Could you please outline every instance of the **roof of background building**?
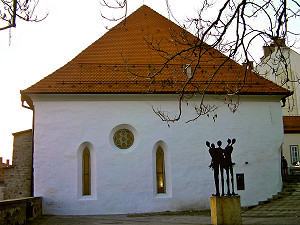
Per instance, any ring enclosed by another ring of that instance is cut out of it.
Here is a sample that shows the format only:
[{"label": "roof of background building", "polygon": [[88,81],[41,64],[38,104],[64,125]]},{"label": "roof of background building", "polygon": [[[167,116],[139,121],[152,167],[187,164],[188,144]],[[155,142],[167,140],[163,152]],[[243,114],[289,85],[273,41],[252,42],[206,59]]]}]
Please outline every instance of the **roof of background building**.
[{"label": "roof of background building", "polygon": [[300,116],[283,116],[284,132],[285,133],[300,133]]},{"label": "roof of background building", "polygon": [[[165,65],[166,57],[174,56],[179,51],[188,47],[198,39],[194,36],[147,6],[143,5],[126,19],[124,28],[122,22],[109,31],[65,65],[32,86],[22,91],[21,94],[40,93],[154,93],[180,93],[184,87],[185,92],[202,92],[214,94],[231,93],[268,95],[273,94],[288,95],[289,91],[264,78],[240,65],[206,44],[202,47],[207,51],[202,57],[192,81],[187,83],[186,65],[192,60],[196,60],[198,56],[191,51],[184,52],[181,57],[176,56]],[[153,74],[158,74],[154,77],[150,78]]]}]

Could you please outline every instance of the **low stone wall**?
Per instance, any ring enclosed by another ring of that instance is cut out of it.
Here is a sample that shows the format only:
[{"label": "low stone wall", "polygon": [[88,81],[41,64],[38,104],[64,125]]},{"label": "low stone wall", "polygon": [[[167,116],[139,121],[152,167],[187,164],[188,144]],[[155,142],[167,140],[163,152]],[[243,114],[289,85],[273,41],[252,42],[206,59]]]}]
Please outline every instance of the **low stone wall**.
[{"label": "low stone wall", "polygon": [[34,219],[42,215],[42,198],[40,197],[31,197],[27,198],[24,198],[8,200],[0,201],[0,225],[8,225],[12,224],[14,225],[18,224],[19,225],[24,224],[29,221]]}]

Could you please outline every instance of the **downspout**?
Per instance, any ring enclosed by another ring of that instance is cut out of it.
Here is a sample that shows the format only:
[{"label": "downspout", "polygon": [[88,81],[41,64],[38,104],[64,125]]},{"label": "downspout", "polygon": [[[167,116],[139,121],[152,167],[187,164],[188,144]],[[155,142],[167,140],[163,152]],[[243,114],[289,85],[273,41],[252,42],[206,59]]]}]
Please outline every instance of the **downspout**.
[{"label": "downspout", "polygon": [[31,170],[32,168],[31,175],[31,191],[30,193],[31,197],[34,197],[34,180],[33,182],[34,176],[34,169],[33,165],[34,153],[34,135],[35,119],[35,114],[34,105],[33,108],[33,112],[32,127],[32,154],[31,158],[32,166]]}]

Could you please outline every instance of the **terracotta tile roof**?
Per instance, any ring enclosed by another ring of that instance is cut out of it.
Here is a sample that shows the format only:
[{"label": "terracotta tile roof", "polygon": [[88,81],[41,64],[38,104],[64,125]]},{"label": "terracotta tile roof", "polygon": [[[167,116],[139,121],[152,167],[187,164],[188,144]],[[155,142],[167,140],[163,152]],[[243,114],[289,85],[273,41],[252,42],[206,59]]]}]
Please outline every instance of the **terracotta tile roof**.
[{"label": "terracotta tile roof", "polygon": [[[205,44],[204,48],[206,52],[201,59],[192,82],[186,85],[187,78],[185,66],[193,60],[197,59],[197,55],[190,51],[185,52],[181,57],[174,57],[162,71],[153,78],[149,78],[163,67],[166,56],[175,55],[179,51],[188,47],[191,42],[197,40],[194,36],[147,6],[143,5],[126,19],[125,26],[121,28],[122,22],[102,36],[68,63],[32,86],[20,92],[24,94],[37,93],[178,93],[184,88],[185,92],[205,91],[207,93],[224,93],[240,91],[239,94],[273,94],[288,95],[289,91],[279,86],[251,71],[246,72],[244,67],[231,60],[226,61],[223,66],[219,68],[227,57],[216,50]],[[153,44],[159,51],[151,49],[149,43]]]},{"label": "terracotta tile roof", "polygon": [[284,132],[285,133],[300,133],[300,116],[283,116]]}]

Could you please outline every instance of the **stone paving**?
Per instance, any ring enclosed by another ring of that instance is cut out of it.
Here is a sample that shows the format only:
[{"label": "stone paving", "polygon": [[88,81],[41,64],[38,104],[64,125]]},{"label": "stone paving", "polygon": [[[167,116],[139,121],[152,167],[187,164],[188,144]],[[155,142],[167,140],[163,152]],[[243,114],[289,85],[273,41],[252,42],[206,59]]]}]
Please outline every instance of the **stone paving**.
[{"label": "stone paving", "polygon": [[[244,209],[242,213],[242,221],[244,225],[249,224],[273,225],[276,224],[281,225],[300,224],[300,176],[289,177],[289,179],[285,179],[283,191],[269,200],[261,203],[254,207],[248,209]],[[138,224],[156,225],[187,224],[211,224],[211,217],[205,214],[200,216],[179,216],[157,215],[152,215],[138,216],[116,215],[106,215],[84,216],[42,216],[40,219],[27,223],[27,225],[65,225],[98,224],[102,225],[115,224],[133,225]]]},{"label": "stone paving", "polygon": [[257,206],[254,207],[248,210],[245,210],[242,214],[243,217],[247,217],[251,216],[256,217],[276,217],[285,216],[300,217],[300,176],[291,176],[284,179],[284,187],[282,192],[267,201],[263,202]]},{"label": "stone paving", "polygon": [[[29,225],[81,225],[85,224],[94,225],[98,224],[103,225],[114,224],[133,225],[137,224],[148,225],[166,225],[179,224],[183,225],[194,224],[211,224],[211,220],[210,216],[159,216],[131,217],[127,217],[127,215],[97,215],[95,216],[45,216],[33,222],[26,224]],[[300,224],[300,218],[298,217],[243,217],[241,222],[245,225],[251,224],[268,225],[275,225],[273,224],[283,225]]]}]

